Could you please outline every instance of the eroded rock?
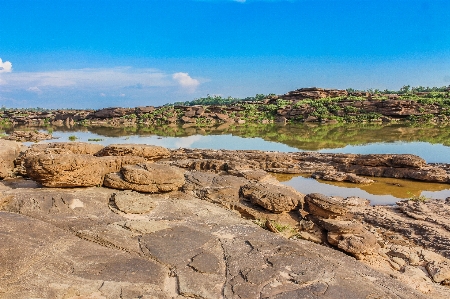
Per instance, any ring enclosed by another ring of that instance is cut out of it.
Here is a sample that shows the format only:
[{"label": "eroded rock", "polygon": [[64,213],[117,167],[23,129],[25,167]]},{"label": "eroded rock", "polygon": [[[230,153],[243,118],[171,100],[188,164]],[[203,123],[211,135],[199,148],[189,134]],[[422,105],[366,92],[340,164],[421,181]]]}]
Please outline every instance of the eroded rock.
[{"label": "eroded rock", "polygon": [[128,165],[123,167],[120,172],[114,173],[110,173],[106,175],[103,184],[107,187],[123,190],[133,190],[143,192],[155,193],[160,192],[167,192],[177,190],[182,187],[185,181],[183,172],[178,168],[169,165],[150,163],[143,163],[135,165]]},{"label": "eroded rock", "polygon": [[4,140],[0,139],[0,179],[7,177],[12,175],[14,168],[14,163],[15,159],[19,156],[21,149],[21,144],[14,141]]},{"label": "eroded rock", "polygon": [[149,161],[152,161],[169,157],[170,153],[168,149],[160,146],[149,145],[131,144],[111,144],[100,151],[95,155],[100,156],[137,156],[142,157]]},{"label": "eroded rock", "polygon": [[242,186],[240,192],[244,198],[248,198],[251,202],[260,206],[270,211],[277,213],[291,211],[298,208],[303,202],[305,196],[291,187],[282,185],[267,184],[261,183],[250,183]]}]

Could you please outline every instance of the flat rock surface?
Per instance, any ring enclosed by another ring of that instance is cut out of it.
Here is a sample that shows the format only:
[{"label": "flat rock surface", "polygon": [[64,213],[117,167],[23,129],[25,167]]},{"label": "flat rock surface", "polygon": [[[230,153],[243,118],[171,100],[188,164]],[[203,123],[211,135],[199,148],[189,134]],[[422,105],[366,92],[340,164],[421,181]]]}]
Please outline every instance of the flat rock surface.
[{"label": "flat rock surface", "polygon": [[263,229],[250,221],[241,218],[234,212],[182,192],[170,192],[164,197],[150,197],[156,205],[144,214],[129,214],[117,209],[112,200],[112,191],[104,188],[70,189],[10,189],[5,186],[0,189],[0,268],[0,298],[253,298],[427,298],[400,281],[369,268],[343,253],[307,241],[286,239]]}]

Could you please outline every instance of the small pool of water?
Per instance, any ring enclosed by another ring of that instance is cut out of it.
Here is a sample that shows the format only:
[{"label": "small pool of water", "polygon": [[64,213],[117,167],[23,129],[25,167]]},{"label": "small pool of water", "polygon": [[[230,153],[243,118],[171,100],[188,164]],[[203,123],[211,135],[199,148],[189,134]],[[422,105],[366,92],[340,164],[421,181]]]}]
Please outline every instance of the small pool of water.
[{"label": "small pool of water", "polygon": [[274,176],[284,184],[292,187],[303,194],[314,193],[321,193],[328,196],[334,196],[347,197],[356,196],[370,200],[372,205],[391,205],[401,200],[421,197],[444,199],[450,196],[450,184],[428,183],[402,179],[369,177],[375,181],[374,184],[364,185],[342,182],[333,182],[313,179],[306,175],[277,175]]}]

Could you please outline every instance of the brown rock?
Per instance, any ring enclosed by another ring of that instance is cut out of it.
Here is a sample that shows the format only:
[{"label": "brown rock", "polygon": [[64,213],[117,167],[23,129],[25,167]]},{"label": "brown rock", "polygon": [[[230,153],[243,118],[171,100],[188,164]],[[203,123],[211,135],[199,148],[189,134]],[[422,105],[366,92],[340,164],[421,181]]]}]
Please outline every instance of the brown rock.
[{"label": "brown rock", "polygon": [[277,213],[291,211],[299,207],[303,203],[304,195],[298,192],[289,186],[259,183],[250,183],[242,186],[240,191],[243,197],[248,198],[253,203],[261,206],[270,211]]},{"label": "brown rock", "polygon": [[27,142],[25,141],[31,142],[35,142],[43,140],[49,140],[54,138],[51,134],[32,130],[34,131],[16,131],[12,132],[9,136],[5,137],[5,139],[10,140],[22,142]]},{"label": "brown rock", "polygon": [[112,107],[114,108],[106,108],[95,111],[90,117],[104,119],[109,118],[122,117],[128,114],[130,114],[134,113],[134,110],[132,109],[116,107]]},{"label": "brown rock", "polygon": [[358,184],[370,184],[374,182],[373,180],[366,178],[358,176],[352,173],[339,172],[335,171],[326,170],[322,171],[318,171],[314,172],[311,176],[312,178],[325,180],[330,181],[336,181],[340,182],[342,181],[346,181]]},{"label": "brown rock", "polygon": [[163,147],[159,146],[150,145],[128,144],[113,144],[104,148],[95,155],[100,156],[137,156],[142,157],[149,161],[158,160],[158,159],[167,158],[170,156],[169,150]]},{"label": "brown rock", "polygon": [[347,216],[349,210],[340,203],[343,198],[328,197],[324,195],[317,193],[312,193],[305,196],[305,211],[313,215],[324,218],[336,218],[340,217]]},{"label": "brown rock", "polygon": [[119,170],[124,164],[142,162],[144,159],[140,157],[96,157],[91,155],[73,154],[70,151],[62,149],[46,149],[45,153],[26,157],[24,163],[27,175],[38,182],[47,187],[78,187],[97,186],[102,184],[104,175],[107,173]]},{"label": "brown rock", "polygon": [[149,163],[143,163],[141,164],[124,166],[119,173],[110,173],[105,176],[104,185],[107,187],[124,190],[133,190],[143,192],[155,193],[160,192],[165,192],[177,190],[183,185],[185,181],[183,172],[178,168],[166,165]]},{"label": "brown rock", "polygon": [[197,171],[186,173],[186,183],[183,187],[183,192],[191,193],[203,200],[219,204],[228,208],[239,201],[239,191],[241,187],[249,182],[249,181],[241,177],[237,177],[229,175],[219,175]]},{"label": "brown rock", "polygon": [[0,140],[0,180],[11,175],[13,171],[14,167],[14,161],[19,155],[21,147],[21,144],[14,141]]},{"label": "brown rock", "polygon": [[358,233],[350,234],[328,233],[328,241],[333,245],[344,251],[353,255],[358,259],[363,259],[363,255],[372,253],[378,246],[376,238],[374,235],[367,231],[363,231]]},{"label": "brown rock", "polygon": [[450,260],[446,259],[446,260],[439,262],[435,261],[427,264],[426,268],[428,272],[432,278],[435,282],[440,283],[446,280],[450,280]]},{"label": "brown rock", "polygon": [[45,186],[50,187],[69,187],[92,186],[97,186],[102,184],[104,169],[101,160],[93,156],[89,155],[61,154],[42,154],[30,157],[25,160],[25,165],[28,176]]},{"label": "brown rock", "polygon": [[154,184],[160,186],[157,188],[163,191],[167,188],[167,191],[175,190],[173,188],[177,189],[183,185],[185,181],[183,172],[178,168],[162,164],[146,163],[136,165],[128,165],[123,167],[121,171],[125,180],[131,183],[142,184]]},{"label": "brown rock", "polygon": [[93,155],[99,151],[104,148],[104,146],[99,144],[88,143],[80,142],[57,142],[53,143],[49,143],[48,148],[55,148],[64,149],[68,150],[74,154],[84,154]]},{"label": "brown rock", "polygon": [[146,213],[152,210],[156,205],[153,199],[147,195],[140,194],[136,192],[126,190],[128,191],[119,192],[115,193],[112,197],[117,208],[121,211],[125,213],[137,214],[141,214]]}]

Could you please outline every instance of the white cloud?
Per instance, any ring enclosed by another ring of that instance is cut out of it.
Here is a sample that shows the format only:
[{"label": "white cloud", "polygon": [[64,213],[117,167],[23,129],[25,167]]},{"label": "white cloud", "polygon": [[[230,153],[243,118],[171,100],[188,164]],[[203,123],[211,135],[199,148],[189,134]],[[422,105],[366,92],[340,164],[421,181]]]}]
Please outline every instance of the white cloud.
[{"label": "white cloud", "polygon": [[194,92],[197,87],[198,87],[200,83],[197,79],[192,79],[194,78],[190,77],[188,73],[179,72],[173,74],[172,77],[180,86],[186,89],[190,92]]},{"label": "white cloud", "polygon": [[1,58],[0,59],[0,73],[5,73],[12,72],[12,63],[8,61],[3,62]]},{"label": "white cloud", "polygon": [[36,93],[40,93],[42,92],[38,87],[34,86],[35,87],[30,87],[25,90]]},{"label": "white cloud", "polygon": [[[0,84],[7,85],[11,89],[16,89],[27,90],[30,86],[38,88],[44,92],[48,89],[62,88],[83,89],[96,89],[102,92],[124,88],[131,86],[138,86],[142,89],[152,87],[167,87],[177,85],[171,79],[170,75],[161,71],[153,69],[135,69],[128,67],[117,67],[119,68],[99,69],[80,69],[40,72],[14,72],[3,78]],[[182,86],[197,86],[199,82],[187,76],[187,78],[180,78]]]}]

